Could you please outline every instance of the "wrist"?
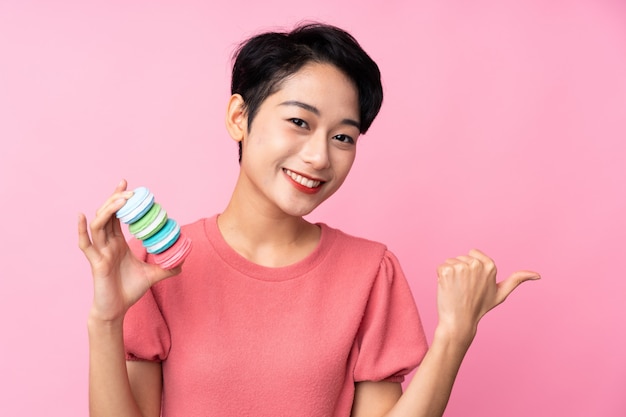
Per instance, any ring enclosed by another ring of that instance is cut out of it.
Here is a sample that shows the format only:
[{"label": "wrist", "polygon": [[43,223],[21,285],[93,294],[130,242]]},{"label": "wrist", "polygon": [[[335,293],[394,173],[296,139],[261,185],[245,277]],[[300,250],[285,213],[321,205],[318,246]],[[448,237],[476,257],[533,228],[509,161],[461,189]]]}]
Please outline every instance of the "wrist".
[{"label": "wrist", "polygon": [[439,322],[435,330],[434,337],[434,341],[437,341],[441,343],[450,344],[457,346],[463,349],[469,348],[477,332],[477,327],[470,325],[455,325],[443,322]]},{"label": "wrist", "polygon": [[91,329],[99,328],[103,329],[108,328],[113,329],[122,327],[124,319],[124,314],[114,315],[104,315],[98,312],[96,309],[92,308],[89,313],[87,321],[88,328]]}]

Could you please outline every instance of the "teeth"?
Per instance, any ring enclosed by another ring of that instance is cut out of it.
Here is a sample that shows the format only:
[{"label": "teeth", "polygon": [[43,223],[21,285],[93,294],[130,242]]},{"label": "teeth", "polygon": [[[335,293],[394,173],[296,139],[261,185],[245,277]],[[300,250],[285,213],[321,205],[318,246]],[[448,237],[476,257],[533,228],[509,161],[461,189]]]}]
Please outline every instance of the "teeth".
[{"label": "teeth", "polygon": [[321,181],[316,181],[302,176],[291,171],[287,169],[284,170],[292,179],[300,184],[309,188],[314,188],[318,187],[321,183]]}]

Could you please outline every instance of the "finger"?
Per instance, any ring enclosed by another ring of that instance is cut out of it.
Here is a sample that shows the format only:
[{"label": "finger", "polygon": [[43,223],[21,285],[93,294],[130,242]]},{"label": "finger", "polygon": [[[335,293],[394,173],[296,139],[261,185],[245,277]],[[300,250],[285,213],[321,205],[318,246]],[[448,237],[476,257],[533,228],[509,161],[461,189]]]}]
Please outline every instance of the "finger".
[{"label": "finger", "polygon": [[107,242],[108,236],[113,233],[113,224],[120,221],[115,216],[115,212],[121,208],[125,203],[126,201],[123,197],[106,206],[102,211],[100,211],[92,221],[90,225],[92,241],[95,246],[104,246]]},{"label": "finger", "polygon": [[497,284],[496,301],[496,305],[502,303],[518,286],[524,282],[531,280],[537,280],[541,278],[539,274],[535,272],[531,271],[517,271],[511,275],[506,279]]},{"label": "finger", "polygon": [[127,199],[131,197],[135,192],[126,190],[127,186],[126,180],[122,179],[115,188],[113,192],[97,210],[96,215],[105,210],[108,206],[116,201],[121,198]]},{"label": "finger", "polygon": [[103,228],[112,216],[125,204],[127,200],[123,197],[118,197],[117,199],[108,203],[104,205],[97,211],[96,216],[91,223],[92,227]]},{"label": "finger", "polygon": [[[124,179],[122,179],[115,188],[114,191],[113,195],[110,197],[109,201],[115,201],[120,197],[116,197],[121,194],[126,199],[131,197],[133,193],[132,191],[126,191],[127,185],[127,181]],[[111,232],[112,232],[116,231],[112,228]]]},{"label": "finger", "polygon": [[184,262],[174,268],[170,269],[163,269],[155,265],[156,268],[158,268],[158,271],[156,271],[153,278],[150,283],[150,287],[151,286],[165,279],[172,277],[181,273],[182,267]]},{"label": "finger", "polygon": [[88,233],[87,228],[87,221],[85,215],[79,212],[78,219],[78,245],[80,249],[85,255],[89,260],[93,255],[93,246]]},{"label": "finger", "polygon": [[184,260],[183,262],[174,268],[169,269],[170,272],[172,276],[180,274],[182,272],[182,268],[184,263]]},{"label": "finger", "polygon": [[494,260],[481,251],[477,249],[473,249],[469,251],[469,256],[476,258],[482,265],[482,269],[485,271],[495,280],[498,271]]},{"label": "finger", "polygon": [[[117,211],[122,208],[125,204],[127,200],[125,196],[121,198],[124,202],[121,207],[117,208],[117,205],[114,211],[110,215],[109,220],[105,226],[105,230],[108,236],[120,236],[121,234],[120,222],[117,216]],[[119,201],[119,199],[111,202],[117,204]]]},{"label": "finger", "polygon": [[469,264],[463,260],[456,258],[449,258],[438,268],[438,274],[440,278],[451,278],[455,276],[462,276],[467,277],[471,269]]},{"label": "finger", "polygon": [[491,258],[481,251],[477,249],[471,249],[469,252],[469,256],[473,257],[477,259],[486,265],[489,264],[493,264],[494,262],[492,258]]},{"label": "finger", "polygon": [[85,215],[79,212],[78,219],[78,245],[80,249],[84,252],[91,246],[91,241],[88,234],[87,229],[87,223]]},{"label": "finger", "polygon": [[120,199],[128,200],[135,193],[132,191],[118,191],[110,195],[104,203],[98,208],[96,212],[96,216],[105,211],[107,211],[110,205],[116,203]]},{"label": "finger", "polygon": [[126,190],[127,186],[127,181],[124,179],[122,179],[118,184],[115,189],[114,192],[122,192]]},{"label": "finger", "polygon": [[112,224],[112,234],[116,236],[123,236],[123,234],[120,220],[116,218],[114,220],[113,218],[111,222]]},{"label": "finger", "polygon": [[478,258],[467,255],[462,255],[457,257],[458,260],[470,266],[477,266],[482,263],[481,262]]},{"label": "finger", "polygon": [[446,263],[442,263],[444,264],[440,264],[437,268],[437,276],[440,283],[441,283],[443,279],[446,279],[453,275],[453,267]]}]

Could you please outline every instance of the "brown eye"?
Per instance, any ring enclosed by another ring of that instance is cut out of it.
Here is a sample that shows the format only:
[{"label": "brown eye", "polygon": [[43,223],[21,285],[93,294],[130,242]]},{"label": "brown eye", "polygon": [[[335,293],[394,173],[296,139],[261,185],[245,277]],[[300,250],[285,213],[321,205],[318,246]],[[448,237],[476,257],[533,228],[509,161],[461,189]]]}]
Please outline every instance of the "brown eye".
[{"label": "brown eye", "polygon": [[308,126],[307,122],[301,119],[297,118],[292,118],[288,120],[290,121],[297,126],[303,128],[308,128]]},{"label": "brown eye", "polygon": [[348,144],[354,144],[355,142],[353,138],[347,135],[341,134],[334,136],[333,138],[341,142]]}]

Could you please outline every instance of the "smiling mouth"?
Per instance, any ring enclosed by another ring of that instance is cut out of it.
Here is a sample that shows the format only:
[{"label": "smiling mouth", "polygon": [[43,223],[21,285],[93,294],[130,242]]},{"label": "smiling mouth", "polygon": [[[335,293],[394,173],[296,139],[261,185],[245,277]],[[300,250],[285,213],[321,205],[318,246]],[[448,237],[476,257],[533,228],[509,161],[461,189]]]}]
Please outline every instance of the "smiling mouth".
[{"label": "smiling mouth", "polygon": [[288,169],[283,169],[284,172],[295,182],[301,185],[310,189],[314,189],[318,187],[322,184],[322,181],[310,179],[299,174],[293,172]]}]

